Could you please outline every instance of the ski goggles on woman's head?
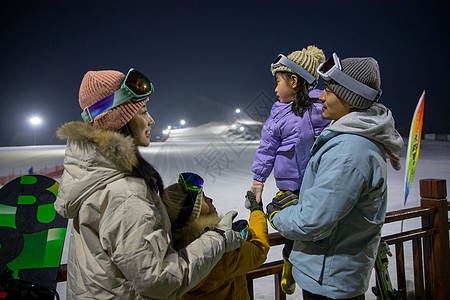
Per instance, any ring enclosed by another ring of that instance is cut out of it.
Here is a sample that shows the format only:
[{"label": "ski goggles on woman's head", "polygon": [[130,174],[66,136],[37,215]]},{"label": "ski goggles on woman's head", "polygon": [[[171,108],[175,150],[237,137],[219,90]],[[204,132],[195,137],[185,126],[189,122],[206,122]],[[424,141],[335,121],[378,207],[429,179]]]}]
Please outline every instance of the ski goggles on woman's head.
[{"label": "ski goggles on woman's head", "polygon": [[271,65],[271,73],[275,69],[281,66],[284,66],[289,68],[299,75],[304,79],[310,84],[312,84],[317,80],[312,75],[299,65],[286,57],[285,55],[281,54],[279,54],[277,58]]},{"label": "ski goggles on woman's head", "polygon": [[176,219],[171,226],[176,229],[179,229],[185,226],[191,215],[197,198],[198,194],[202,192],[203,184],[203,180],[198,174],[188,172],[184,172],[179,174],[179,178],[178,183],[180,183],[183,189],[188,195],[185,200]]},{"label": "ski goggles on woman's head", "polygon": [[326,81],[333,80],[344,87],[353,92],[369,100],[374,101],[379,93],[378,91],[368,86],[349,76],[342,71],[342,67],[341,62],[339,58],[335,52],[326,62],[320,64],[317,70],[320,76]]},{"label": "ski goggles on woman's head", "polygon": [[82,117],[85,122],[92,122],[99,115],[115,107],[120,105],[129,100],[136,102],[145,100],[154,90],[153,85],[147,77],[135,69],[131,68],[128,72],[120,89],[112,94],[98,101],[92,105],[85,108],[81,114]]}]

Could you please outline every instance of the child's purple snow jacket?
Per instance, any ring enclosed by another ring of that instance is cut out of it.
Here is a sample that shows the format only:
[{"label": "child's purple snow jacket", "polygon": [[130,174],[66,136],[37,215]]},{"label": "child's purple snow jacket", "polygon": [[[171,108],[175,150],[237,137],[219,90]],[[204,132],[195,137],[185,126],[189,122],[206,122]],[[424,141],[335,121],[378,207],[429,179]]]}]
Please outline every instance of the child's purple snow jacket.
[{"label": "child's purple snow jacket", "polygon": [[330,121],[323,119],[321,115],[322,109],[322,105],[318,99],[321,91],[316,89],[309,94],[314,101],[312,109],[305,112],[303,117],[296,116],[292,111],[292,103],[282,103],[278,101],[274,103],[271,112],[262,129],[260,145],[256,152],[252,170],[254,174],[253,179],[257,180],[264,183],[274,168],[274,175],[278,189],[287,189],[292,191],[299,190],[303,177],[306,166],[311,156],[310,150],[314,142],[314,137],[320,134]]}]

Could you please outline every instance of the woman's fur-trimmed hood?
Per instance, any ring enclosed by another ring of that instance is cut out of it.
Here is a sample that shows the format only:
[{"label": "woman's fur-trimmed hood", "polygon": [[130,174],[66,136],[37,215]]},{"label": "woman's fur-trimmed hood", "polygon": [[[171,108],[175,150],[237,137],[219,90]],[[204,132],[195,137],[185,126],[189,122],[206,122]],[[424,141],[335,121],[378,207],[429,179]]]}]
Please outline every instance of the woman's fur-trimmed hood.
[{"label": "woman's fur-trimmed hood", "polygon": [[128,176],[132,171],[133,167],[137,165],[137,150],[131,137],[127,137],[117,132],[107,130],[97,129],[89,124],[80,122],[71,122],[63,125],[57,130],[57,136],[63,139],[67,137],[67,143],[65,152],[64,165],[65,170],[61,179],[57,200],[55,202],[55,209],[63,216],[67,218],[74,218],[78,213],[83,203],[93,194],[104,190],[106,186]]},{"label": "woman's fur-trimmed hood", "polygon": [[88,123],[78,122],[70,122],[63,125],[57,130],[56,135],[61,139],[72,139],[78,141],[91,143],[97,146],[100,153],[109,159],[121,169],[131,171],[133,167],[137,165],[136,149],[132,137],[126,137],[118,132],[115,131],[105,130],[95,128]]}]

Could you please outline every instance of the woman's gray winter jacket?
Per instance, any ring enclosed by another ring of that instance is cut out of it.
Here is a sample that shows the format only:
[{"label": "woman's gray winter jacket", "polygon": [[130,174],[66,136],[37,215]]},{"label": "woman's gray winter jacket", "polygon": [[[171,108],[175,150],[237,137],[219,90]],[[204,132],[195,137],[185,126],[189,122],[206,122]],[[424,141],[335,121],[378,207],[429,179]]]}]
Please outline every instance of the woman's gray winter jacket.
[{"label": "woman's gray winter jacket", "polygon": [[55,207],[59,214],[73,220],[68,259],[67,299],[176,299],[189,290],[205,277],[221,258],[224,252],[224,243],[222,237],[214,232],[207,232],[185,248],[178,252],[171,247],[170,221],[164,206],[158,195],[149,189],[143,179],[131,176],[130,172],[137,161],[135,149],[131,138],[127,138],[116,132],[96,129],[85,123],[73,122],[63,125],[58,131],[59,137],[68,137],[64,164],[65,170],[61,180],[59,192]]}]

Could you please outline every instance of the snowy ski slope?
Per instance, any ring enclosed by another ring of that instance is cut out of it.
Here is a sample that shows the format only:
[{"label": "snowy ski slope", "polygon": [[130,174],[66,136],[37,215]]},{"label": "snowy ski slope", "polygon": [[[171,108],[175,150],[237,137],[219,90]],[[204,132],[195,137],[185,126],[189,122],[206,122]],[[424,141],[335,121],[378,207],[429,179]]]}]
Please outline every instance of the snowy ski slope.
[{"label": "snowy ski slope", "polygon": [[[250,139],[255,136],[255,124],[245,124],[241,133],[239,126],[235,129],[228,124],[212,123],[197,127],[172,130],[167,141],[162,143],[153,143],[147,148],[140,149],[143,156],[156,167],[162,176],[166,186],[176,181],[178,173],[184,171],[191,171],[200,174],[205,180],[204,190],[206,194],[214,199],[214,204],[217,208],[218,212],[222,214],[230,210],[235,210],[239,212],[238,218],[248,218],[249,212],[244,207],[244,196],[252,181],[251,167],[255,152],[259,144],[258,140]],[[64,146],[29,146],[27,147],[8,147],[0,148],[0,176],[8,175],[12,172],[26,174],[31,165],[36,170],[57,165],[63,163],[64,153]],[[419,179],[432,178],[447,180],[447,187],[450,180],[450,142],[432,141],[422,140],[420,153],[414,180],[406,207],[419,206]],[[404,170],[397,172],[388,166],[388,211],[403,209]],[[274,299],[273,277],[268,277],[255,280],[255,299]],[[277,190],[272,177],[266,181],[263,196],[263,201],[266,205]],[[268,261],[281,259],[281,245],[270,249]],[[388,225],[383,228],[383,235],[399,231],[399,224]],[[61,298],[65,299],[65,283],[57,285]],[[395,285],[395,265],[392,260],[390,266],[391,276]],[[301,292],[298,287],[296,293],[286,299],[301,299]],[[411,253],[407,243],[405,249],[406,261],[410,261]],[[403,225],[405,230],[414,225],[419,221],[412,221]],[[67,262],[67,254],[68,238],[63,255],[63,263]],[[370,290],[366,294],[366,299],[376,299]],[[408,276],[408,285],[412,286],[412,277]],[[404,164],[405,156],[402,152],[402,168]],[[412,266],[408,266],[409,274],[412,274]],[[269,233],[274,231],[269,225]],[[375,285],[373,277],[371,286]]]}]

